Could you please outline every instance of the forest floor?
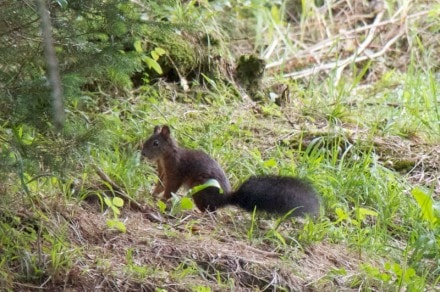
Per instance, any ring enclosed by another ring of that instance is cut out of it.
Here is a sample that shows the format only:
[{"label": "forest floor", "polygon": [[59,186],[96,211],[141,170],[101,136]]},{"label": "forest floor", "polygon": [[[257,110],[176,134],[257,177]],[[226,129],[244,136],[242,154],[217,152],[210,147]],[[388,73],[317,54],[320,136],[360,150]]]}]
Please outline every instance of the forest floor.
[{"label": "forest floor", "polygon": [[[11,173],[0,187],[3,203],[14,215],[3,211],[2,231],[7,230],[0,242],[0,251],[13,255],[10,263],[0,262],[0,285],[16,291],[356,291],[440,291],[440,243],[438,202],[440,198],[440,80],[438,72],[438,6],[408,1],[391,7],[364,5],[364,1],[337,1],[331,7],[316,9],[309,16],[290,13],[285,21],[280,20],[280,6],[270,4],[253,7],[254,39],[232,39],[226,45],[237,60],[241,54],[254,53],[266,61],[265,73],[258,86],[259,101],[228,75],[224,80],[211,80],[200,72],[194,80],[161,78],[132,90],[86,92],[70,111],[98,128],[98,140],[88,145],[86,157],[80,157],[67,178],[44,175],[30,178]],[[288,219],[248,213],[233,206],[212,213],[203,213],[181,202],[186,193],[183,189],[165,206],[150,194],[157,179],[155,166],[139,156],[142,143],[153,131],[154,125],[170,124],[174,138],[187,148],[204,150],[221,164],[235,189],[251,175],[274,174],[308,177],[322,198],[322,215],[316,219]],[[121,205],[114,197],[124,199]],[[234,69],[237,63],[227,63]]]}]

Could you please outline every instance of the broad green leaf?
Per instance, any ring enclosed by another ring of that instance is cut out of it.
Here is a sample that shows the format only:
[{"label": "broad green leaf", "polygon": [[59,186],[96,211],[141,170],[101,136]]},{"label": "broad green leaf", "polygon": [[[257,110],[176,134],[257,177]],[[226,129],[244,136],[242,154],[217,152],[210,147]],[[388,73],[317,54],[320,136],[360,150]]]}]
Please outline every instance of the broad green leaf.
[{"label": "broad green leaf", "polygon": [[414,269],[413,268],[409,268],[405,271],[404,276],[404,280],[407,282],[411,280],[415,275],[416,277],[416,273]]},{"label": "broad green leaf", "polygon": [[224,192],[219,183],[216,179],[209,179],[204,183],[200,185],[198,185],[189,190],[188,195],[188,196],[192,196],[192,195],[201,191],[209,187],[215,187],[219,189],[220,194],[223,194]]},{"label": "broad green leaf", "polygon": [[167,207],[166,203],[160,200],[157,203],[157,205],[159,209],[159,210],[161,213],[165,213],[166,207]]},{"label": "broad green leaf", "polygon": [[144,56],[142,59],[147,65],[150,69],[152,69],[158,73],[158,74],[162,74],[163,72],[158,62],[153,59],[147,56]]},{"label": "broad green leaf", "polygon": [[120,211],[118,207],[112,205],[111,208],[116,218],[118,215],[120,215]]},{"label": "broad green leaf", "polygon": [[141,41],[139,40],[138,40],[134,42],[134,47],[136,52],[141,53],[143,52],[142,45]]},{"label": "broad green leaf", "polygon": [[187,197],[183,197],[180,202],[180,206],[181,210],[192,210],[194,208],[194,204],[192,200],[191,199]]},{"label": "broad green leaf", "polygon": [[156,61],[161,57],[154,51],[152,51],[151,54],[152,58]]},{"label": "broad green leaf", "polygon": [[275,159],[271,158],[272,159],[267,160],[263,163],[264,167],[271,167],[271,168],[276,166],[277,165],[277,161]]},{"label": "broad green leaf", "polygon": [[154,52],[158,54],[160,56],[164,55],[166,52],[163,48],[160,47],[156,47],[154,50]]},{"label": "broad green leaf", "polygon": [[427,194],[420,189],[418,188],[414,188],[411,193],[416,200],[421,209],[423,219],[427,221],[432,224],[433,224],[437,223],[438,219],[435,214],[434,212],[433,203],[433,199]]},{"label": "broad green leaf", "polygon": [[347,220],[349,217],[347,213],[341,208],[336,208],[335,210],[336,216],[337,214],[338,220],[335,222],[338,223],[344,221],[342,220]]},{"label": "broad green leaf", "polygon": [[113,200],[113,205],[117,207],[123,207],[124,203],[124,202],[121,198],[117,197],[114,197]]},{"label": "broad green leaf", "polygon": [[104,201],[106,205],[110,207],[111,206],[113,206],[112,201],[110,198],[106,197],[104,197]]},{"label": "broad green leaf", "polygon": [[126,227],[124,223],[120,221],[116,221],[115,224],[115,228],[124,233],[126,232]]}]

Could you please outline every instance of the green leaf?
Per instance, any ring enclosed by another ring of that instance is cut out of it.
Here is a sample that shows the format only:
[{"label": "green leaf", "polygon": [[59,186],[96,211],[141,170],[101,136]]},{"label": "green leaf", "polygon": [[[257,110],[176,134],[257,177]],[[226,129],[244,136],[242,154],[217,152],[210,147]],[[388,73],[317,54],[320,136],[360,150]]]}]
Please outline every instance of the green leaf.
[{"label": "green leaf", "polygon": [[209,179],[204,183],[200,185],[198,185],[194,187],[188,191],[188,196],[192,196],[192,195],[201,191],[209,187],[215,187],[219,189],[220,194],[223,194],[224,192],[219,183],[216,179]]},{"label": "green leaf", "polygon": [[378,213],[372,210],[364,208],[358,208],[359,219],[362,220],[363,220],[367,217],[365,216],[371,216],[375,217],[378,216]]},{"label": "green leaf", "polygon": [[123,207],[124,203],[124,202],[121,198],[117,197],[114,197],[113,200],[113,205],[117,207]]},{"label": "green leaf", "polygon": [[114,229],[116,229],[124,233],[126,232],[126,227],[124,223],[118,220],[107,220],[106,222],[108,227]]},{"label": "green leaf", "polygon": [[18,137],[21,139],[23,132],[23,127],[21,124],[18,130]]},{"label": "green leaf", "polygon": [[104,197],[104,201],[106,205],[110,207],[113,206],[112,200],[110,198],[106,197]]},{"label": "green leaf", "polygon": [[341,222],[345,220],[348,220],[349,218],[348,214],[341,208],[337,208],[336,207],[335,212],[338,218],[336,222],[337,223]]},{"label": "green leaf", "polygon": [[411,191],[411,193],[416,200],[421,209],[422,213],[422,218],[432,224],[436,224],[438,220],[438,219],[434,211],[433,205],[434,205],[433,199],[427,194],[420,189],[416,188]]},{"label": "green leaf", "polygon": [[118,207],[114,206],[110,206],[116,218],[119,214],[120,216],[120,209],[119,211]]},{"label": "green leaf", "polygon": [[145,56],[142,58],[142,62],[143,61],[147,64],[148,68],[153,69],[158,74],[163,74],[162,69],[158,63],[153,59],[149,57]]},{"label": "green leaf", "polygon": [[265,161],[264,160],[263,166],[266,167],[271,168],[276,167],[277,163],[277,161],[273,158],[270,159]]},{"label": "green leaf", "polygon": [[134,42],[134,47],[136,52],[141,53],[143,52],[142,45],[141,41],[139,40],[138,40]]},{"label": "green leaf", "polygon": [[271,14],[272,18],[276,25],[277,24],[281,24],[281,18],[280,14],[281,15],[280,11],[276,5],[273,5],[271,8]]},{"label": "green leaf", "polygon": [[194,208],[194,204],[192,200],[191,199],[187,197],[183,197],[180,202],[180,206],[181,210],[192,210]]},{"label": "green leaf", "polygon": [[165,54],[165,50],[161,48],[158,47],[156,48],[152,51],[151,50],[151,55],[154,60],[157,61],[160,57],[161,56]]},{"label": "green leaf", "polygon": [[116,221],[115,224],[116,229],[117,229],[122,232],[125,233],[126,231],[126,227],[124,223],[120,221]]},{"label": "green leaf", "polygon": [[282,246],[286,246],[286,242],[284,238],[278,231],[274,230],[274,234],[277,239],[278,237],[278,240],[284,245]]},{"label": "green leaf", "polygon": [[157,203],[157,207],[158,207],[160,212],[162,213],[166,213],[165,212],[167,206],[166,203],[160,200]]},{"label": "green leaf", "polygon": [[152,51],[151,54],[152,58],[156,61],[161,57],[154,51]]},{"label": "green leaf", "polygon": [[66,8],[68,4],[67,0],[58,0],[56,1],[61,8]]},{"label": "green leaf", "polygon": [[162,48],[160,47],[156,47],[154,50],[154,52],[158,54],[160,56],[164,55],[165,53],[166,55],[166,51]]},{"label": "green leaf", "polygon": [[413,277],[416,276],[416,273],[414,269],[412,268],[408,268],[405,272],[403,276],[405,282],[407,282],[411,280],[412,280]]},{"label": "green leaf", "polygon": [[210,292],[212,291],[210,287],[204,286],[196,286],[191,289],[195,292]]}]

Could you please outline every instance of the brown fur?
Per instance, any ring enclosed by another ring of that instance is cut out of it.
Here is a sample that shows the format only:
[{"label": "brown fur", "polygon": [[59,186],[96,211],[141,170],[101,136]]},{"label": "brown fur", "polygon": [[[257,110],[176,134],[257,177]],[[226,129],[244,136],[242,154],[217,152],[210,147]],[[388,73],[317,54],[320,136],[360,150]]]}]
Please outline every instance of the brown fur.
[{"label": "brown fur", "polygon": [[[159,179],[153,192],[153,195],[157,195],[164,191],[163,199],[170,199],[171,193],[175,193],[183,185],[189,188],[202,184],[209,179],[216,179],[225,192],[229,193],[231,189],[229,181],[220,165],[208,155],[202,151],[183,148],[178,146],[171,136],[169,127],[165,125],[164,127],[156,126],[152,135],[143,143],[142,155],[148,159],[157,162]],[[217,193],[218,190],[211,189]]]}]

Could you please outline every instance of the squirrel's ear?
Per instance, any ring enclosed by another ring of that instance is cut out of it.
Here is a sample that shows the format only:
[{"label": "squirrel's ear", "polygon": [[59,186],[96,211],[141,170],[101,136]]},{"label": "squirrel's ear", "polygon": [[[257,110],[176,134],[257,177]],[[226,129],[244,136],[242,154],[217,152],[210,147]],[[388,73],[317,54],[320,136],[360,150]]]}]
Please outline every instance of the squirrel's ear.
[{"label": "squirrel's ear", "polygon": [[162,127],[161,134],[167,137],[171,136],[170,135],[170,128],[166,125],[165,125]]},{"label": "squirrel's ear", "polygon": [[155,126],[154,129],[154,134],[157,134],[161,132],[161,127],[159,126]]}]

